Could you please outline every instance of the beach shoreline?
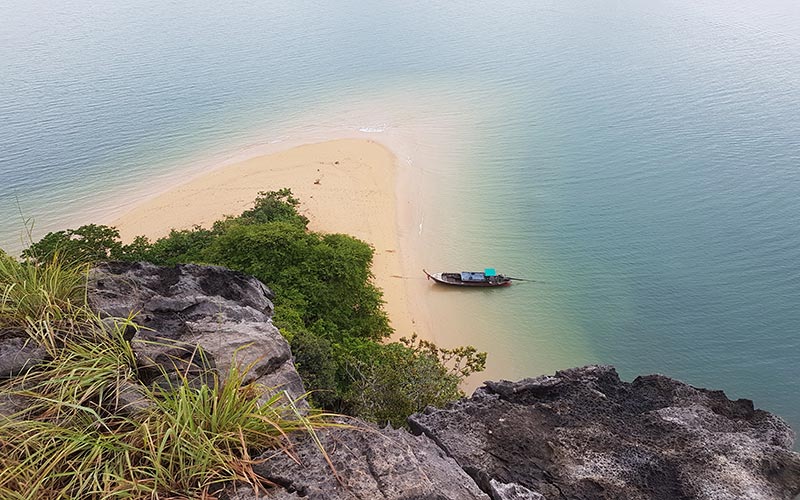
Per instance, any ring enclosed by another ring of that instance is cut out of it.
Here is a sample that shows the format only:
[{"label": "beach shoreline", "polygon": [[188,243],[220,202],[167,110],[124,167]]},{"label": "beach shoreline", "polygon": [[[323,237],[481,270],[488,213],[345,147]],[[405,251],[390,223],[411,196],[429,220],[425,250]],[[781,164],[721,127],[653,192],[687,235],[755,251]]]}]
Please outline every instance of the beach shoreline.
[{"label": "beach shoreline", "polygon": [[372,268],[376,285],[382,289],[386,310],[397,338],[415,333],[427,339],[428,335],[417,330],[411,311],[406,283],[401,277],[407,273],[400,248],[398,209],[398,160],[395,154],[385,146],[370,139],[352,138],[305,144],[219,166],[142,201],[110,223],[119,230],[123,242],[131,242],[135,236],[143,235],[153,240],[168,235],[171,229],[189,229],[195,226],[208,228],[216,221],[227,215],[237,215],[251,207],[259,192],[290,188],[294,196],[300,200],[300,212],[309,218],[309,230],[327,233],[342,233],[356,237],[372,245],[375,251]]}]

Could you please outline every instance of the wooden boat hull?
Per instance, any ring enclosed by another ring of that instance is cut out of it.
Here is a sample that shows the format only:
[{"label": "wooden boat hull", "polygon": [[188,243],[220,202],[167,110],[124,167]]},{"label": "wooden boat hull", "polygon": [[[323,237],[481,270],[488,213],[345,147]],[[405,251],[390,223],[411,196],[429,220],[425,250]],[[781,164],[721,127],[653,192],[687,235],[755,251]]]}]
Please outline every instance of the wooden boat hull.
[{"label": "wooden boat hull", "polygon": [[511,279],[501,275],[489,277],[484,281],[462,281],[460,278],[460,273],[449,273],[445,272],[439,273],[430,273],[423,269],[427,277],[437,283],[445,285],[472,288],[499,287],[511,285]]}]

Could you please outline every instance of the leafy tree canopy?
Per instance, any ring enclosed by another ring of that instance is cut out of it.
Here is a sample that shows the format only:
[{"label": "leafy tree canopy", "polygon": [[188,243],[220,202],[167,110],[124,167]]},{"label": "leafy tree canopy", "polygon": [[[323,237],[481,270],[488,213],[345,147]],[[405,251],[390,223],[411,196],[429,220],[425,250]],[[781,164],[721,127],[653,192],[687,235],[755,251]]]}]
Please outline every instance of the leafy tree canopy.
[{"label": "leafy tree canopy", "polygon": [[74,229],[49,233],[39,241],[33,244],[21,254],[25,258],[40,262],[52,261],[57,255],[63,262],[82,263],[117,258],[121,255],[122,245],[119,239],[119,231],[112,227],[102,225],[90,224]]}]

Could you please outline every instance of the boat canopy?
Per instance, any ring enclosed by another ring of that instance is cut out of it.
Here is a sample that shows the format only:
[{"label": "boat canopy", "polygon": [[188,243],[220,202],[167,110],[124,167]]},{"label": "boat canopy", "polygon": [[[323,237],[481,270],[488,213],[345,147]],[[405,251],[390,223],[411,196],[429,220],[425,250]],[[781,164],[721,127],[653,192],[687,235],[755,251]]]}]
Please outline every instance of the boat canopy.
[{"label": "boat canopy", "polygon": [[481,282],[486,281],[486,274],[483,272],[461,272],[461,281],[466,282]]},{"label": "boat canopy", "polygon": [[497,275],[495,268],[485,268],[484,272],[485,276],[490,277],[498,276]]}]

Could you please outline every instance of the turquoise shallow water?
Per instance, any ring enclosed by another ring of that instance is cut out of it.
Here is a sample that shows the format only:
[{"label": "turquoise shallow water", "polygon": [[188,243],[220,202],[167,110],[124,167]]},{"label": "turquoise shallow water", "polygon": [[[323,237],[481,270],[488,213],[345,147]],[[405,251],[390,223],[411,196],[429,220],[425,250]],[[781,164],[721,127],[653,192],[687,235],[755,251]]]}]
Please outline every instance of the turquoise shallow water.
[{"label": "turquoise shallow water", "polygon": [[334,6],[299,1],[280,5],[251,1],[200,4],[171,1],[71,2],[69,6],[14,0],[0,5],[0,214],[0,239],[4,248],[18,249],[21,217],[34,217],[37,232],[105,218],[136,200],[145,187],[173,183],[177,172],[198,171],[221,160],[276,143],[330,136],[365,135],[397,144],[401,167],[416,175],[401,234],[410,246],[425,248],[425,266],[434,269],[480,268],[485,264],[542,282],[479,295],[425,288],[416,299],[430,312],[431,328],[445,330],[492,353],[486,377],[516,378],[589,362],[614,363],[625,378],[654,371],[746,398],[800,426],[800,93],[800,8],[793,1],[569,1],[509,2],[486,6],[457,1],[434,7],[425,2],[339,2]]}]

